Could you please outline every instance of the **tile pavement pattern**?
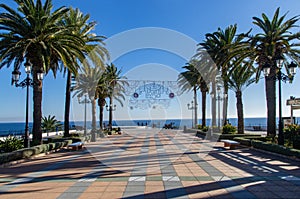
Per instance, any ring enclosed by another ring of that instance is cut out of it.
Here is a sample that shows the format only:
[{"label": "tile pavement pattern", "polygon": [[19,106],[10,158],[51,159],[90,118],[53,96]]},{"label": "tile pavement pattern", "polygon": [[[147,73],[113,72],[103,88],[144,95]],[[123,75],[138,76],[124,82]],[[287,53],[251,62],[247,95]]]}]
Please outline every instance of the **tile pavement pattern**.
[{"label": "tile pavement pattern", "polygon": [[209,141],[175,130],[160,130],[146,129],[144,130],[129,130],[122,134],[100,139],[96,142],[86,144],[86,149],[79,151],[64,150],[5,168],[0,168],[0,198],[24,198],[56,198],[60,199],[79,198],[85,199],[94,198],[112,199],[117,198],[131,199],[148,198],[264,198],[300,198],[300,161],[265,153],[253,149],[240,147],[235,150],[229,150],[224,148],[222,143]]}]

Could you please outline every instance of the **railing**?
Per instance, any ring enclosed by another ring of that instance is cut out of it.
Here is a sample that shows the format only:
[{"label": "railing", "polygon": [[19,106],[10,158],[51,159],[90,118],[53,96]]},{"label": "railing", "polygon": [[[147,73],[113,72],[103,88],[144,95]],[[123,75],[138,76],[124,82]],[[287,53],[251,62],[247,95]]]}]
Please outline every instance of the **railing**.
[{"label": "railing", "polygon": [[8,135],[20,137],[24,135],[24,130],[11,130],[7,131],[0,131],[0,137],[5,137],[10,136]]},{"label": "railing", "polygon": [[245,126],[244,128],[245,130],[254,131],[267,131],[267,126],[259,125],[252,125],[248,126]]}]

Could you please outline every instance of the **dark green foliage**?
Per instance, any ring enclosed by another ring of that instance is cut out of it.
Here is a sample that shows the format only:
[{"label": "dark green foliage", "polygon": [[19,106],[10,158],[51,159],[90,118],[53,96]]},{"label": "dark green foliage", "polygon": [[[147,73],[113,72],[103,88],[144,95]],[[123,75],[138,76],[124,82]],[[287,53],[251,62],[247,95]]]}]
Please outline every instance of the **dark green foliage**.
[{"label": "dark green foliage", "polygon": [[249,146],[250,148],[251,144],[251,141],[252,140],[241,137],[235,137],[233,140],[238,142],[242,145]]},{"label": "dark green foliage", "polygon": [[296,135],[293,141],[293,148],[296,149],[300,149],[300,136],[298,135],[297,137]]},{"label": "dark green foliage", "polygon": [[252,140],[251,143],[254,148],[256,148],[272,152],[289,156],[294,156],[300,158],[300,150],[293,149],[279,145],[270,143],[262,142],[263,141]]},{"label": "dark green foliage", "polygon": [[252,135],[238,134],[214,134],[214,137],[218,137],[219,142],[221,139],[227,139],[232,140],[237,137],[243,137],[241,138],[252,137],[257,137],[256,135]]},{"label": "dark green foliage", "polygon": [[209,128],[209,127],[201,125],[198,125],[197,127],[198,129],[204,131],[202,132],[207,132]]},{"label": "dark green foliage", "polygon": [[237,130],[236,127],[235,127],[230,124],[227,124],[223,126],[222,130],[222,134],[232,134],[236,133]]},{"label": "dark green foliage", "polygon": [[72,140],[65,140],[67,141],[53,143],[45,144],[40,145],[22,149],[14,151],[13,152],[0,154],[0,164],[9,163],[7,162],[16,161],[25,158],[32,158],[30,157],[43,153],[51,152],[50,151],[59,149],[68,145],[72,143]]},{"label": "dark green foliage", "polygon": [[21,139],[16,138],[18,137],[12,136],[8,136],[8,137],[3,140],[4,141],[0,140],[0,152],[5,152],[3,153],[10,152],[23,148],[23,143],[25,142]]},{"label": "dark green foliage", "polygon": [[290,124],[292,125],[288,125],[285,129],[284,127],[284,137],[287,143],[287,146],[293,146],[295,142],[296,146],[297,144],[297,139],[300,134],[300,126],[295,124]]},{"label": "dark green foliage", "polygon": [[42,130],[45,132],[53,132],[57,130],[61,130],[62,129],[62,125],[61,122],[55,119],[55,116],[48,115],[48,117],[44,116],[42,119]]}]

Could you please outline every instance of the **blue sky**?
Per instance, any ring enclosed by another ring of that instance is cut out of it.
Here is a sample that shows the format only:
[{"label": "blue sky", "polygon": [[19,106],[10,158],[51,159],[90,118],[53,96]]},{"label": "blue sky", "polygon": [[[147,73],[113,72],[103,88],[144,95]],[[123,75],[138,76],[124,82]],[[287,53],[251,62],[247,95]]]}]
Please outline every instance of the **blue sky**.
[{"label": "blue sky", "polygon": [[[245,32],[252,28],[254,32],[258,31],[252,23],[252,16],[259,16],[264,13],[271,17],[277,7],[281,7],[281,14],[288,12],[287,19],[299,14],[300,4],[298,0],[288,0],[284,1],[278,0],[256,0],[248,1],[226,0],[213,0],[209,1],[193,0],[110,0],[103,1],[87,0],[67,0],[61,1],[53,0],[54,7],[57,8],[63,5],[69,7],[79,8],[85,14],[89,13],[92,20],[97,21],[95,33],[105,36],[109,39],[118,34],[135,29],[143,29],[148,27],[161,28],[184,35],[197,43],[203,40],[206,33],[216,31],[218,27],[224,28],[232,24],[238,24],[238,32]],[[150,79],[167,78],[176,80],[176,75],[182,71],[181,67],[188,61],[176,54],[159,49],[145,49],[132,50],[114,60],[115,65],[122,69],[123,73],[131,79]],[[0,122],[15,121],[24,121],[25,115],[25,90],[10,86],[12,68],[3,68],[0,72],[0,91],[1,95],[0,102]],[[58,119],[63,120],[64,108],[65,79],[61,73],[54,80],[51,73],[44,79],[43,110],[44,115],[55,115]],[[174,100],[169,109],[144,111],[140,110],[129,111],[127,107],[122,108],[117,103],[116,119],[122,119],[138,117],[142,118],[163,116],[188,118],[192,113],[186,109],[186,104],[191,101],[191,94],[185,94],[179,99]],[[254,84],[244,91],[244,97],[245,117],[266,117],[266,106],[264,88],[264,80]],[[288,116],[290,112],[289,108],[285,106],[285,100],[291,95],[300,97],[298,86],[300,77],[297,73],[293,84],[283,84],[283,116]],[[78,105],[76,97],[72,105],[72,120],[82,120],[83,110],[83,105]],[[236,117],[235,96],[231,91],[229,98],[229,117]],[[135,42],[129,39],[124,43],[120,44],[120,48]],[[4,0],[6,4],[14,7],[15,3],[11,0]],[[174,40],[173,45],[182,45],[181,41]],[[162,42],[167,38],[160,38],[157,42]],[[148,72],[149,67],[157,68]],[[296,115],[300,116],[300,111],[295,111]],[[24,79],[25,71],[21,71]],[[32,119],[32,110],[29,118]],[[114,48],[118,48],[116,42]]]}]

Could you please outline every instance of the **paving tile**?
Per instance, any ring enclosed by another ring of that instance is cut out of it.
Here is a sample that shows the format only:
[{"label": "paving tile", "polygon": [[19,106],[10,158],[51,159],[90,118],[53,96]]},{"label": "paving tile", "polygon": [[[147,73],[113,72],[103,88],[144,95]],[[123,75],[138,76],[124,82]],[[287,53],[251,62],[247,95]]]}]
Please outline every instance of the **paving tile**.
[{"label": "paving tile", "polygon": [[[0,186],[1,198],[25,199],[30,198],[37,198],[41,195],[45,198],[113,198],[132,197],[132,199],[141,198],[295,198],[300,195],[300,179],[299,162],[292,161],[284,158],[261,153],[251,149],[224,150],[221,143],[216,143],[216,147],[221,146],[222,148],[207,148],[210,152],[198,153],[204,150],[203,140],[196,138],[191,145],[190,137],[176,132],[166,130],[160,133],[150,134],[142,132],[135,135],[126,134],[110,137],[95,143],[91,143],[91,147],[99,147],[100,151],[92,156],[88,153],[58,153],[43,157],[38,160],[26,162],[8,169],[1,170]],[[15,180],[20,183],[8,186],[7,183]],[[113,162],[104,162],[113,158]],[[48,167],[50,161],[52,166]]]},{"label": "paving tile", "polygon": [[154,193],[164,191],[164,186],[160,185],[146,185],[144,191],[146,193]]}]

